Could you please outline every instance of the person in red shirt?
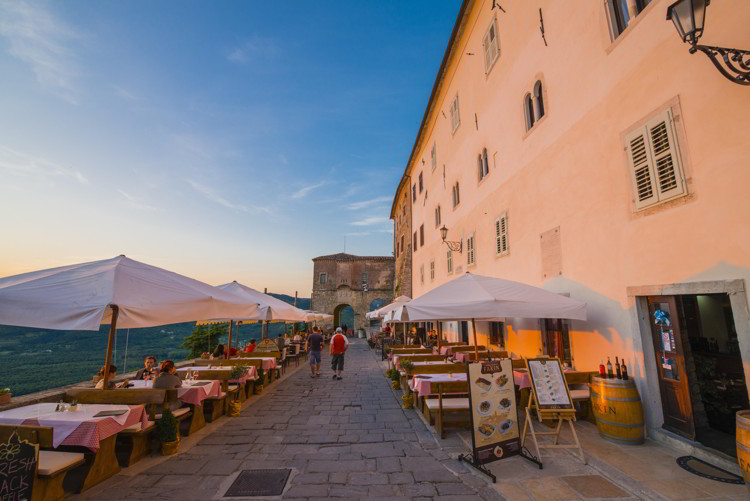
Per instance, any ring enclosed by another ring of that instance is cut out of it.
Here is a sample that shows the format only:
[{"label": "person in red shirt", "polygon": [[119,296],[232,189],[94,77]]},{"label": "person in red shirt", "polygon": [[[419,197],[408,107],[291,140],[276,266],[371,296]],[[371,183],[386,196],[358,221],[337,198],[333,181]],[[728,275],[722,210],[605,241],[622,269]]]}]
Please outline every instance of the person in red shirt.
[{"label": "person in red shirt", "polygon": [[247,353],[252,353],[254,350],[256,346],[256,340],[254,339],[252,339],[250,344],[246,345],[245,349],[244,347],[244,352]]},{"label": "person in red shirt", "polygon": [[344,335],[341,327],[338,327],[334,335],[331,339],[329,346],[329,353],[332,357],[332,369],[334,372],[332,379],[342,380],[342,375],[344,367],[344,354],[348,347],[349,342],[346,336]]}]

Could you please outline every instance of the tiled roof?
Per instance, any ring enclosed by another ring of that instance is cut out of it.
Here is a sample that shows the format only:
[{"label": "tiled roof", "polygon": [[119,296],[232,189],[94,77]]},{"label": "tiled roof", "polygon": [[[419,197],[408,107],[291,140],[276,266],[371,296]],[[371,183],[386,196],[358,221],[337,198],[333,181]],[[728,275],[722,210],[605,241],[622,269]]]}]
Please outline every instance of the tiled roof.
[{"label": "tiled roof", "polygon": [[330,261],[362,261],[366,260],[375,261],[391,261],[396,259],[392,256],[359,256],[343,253],[339,253],[337,254],[321,256],[313,258],[313,261],[325,260]]}]

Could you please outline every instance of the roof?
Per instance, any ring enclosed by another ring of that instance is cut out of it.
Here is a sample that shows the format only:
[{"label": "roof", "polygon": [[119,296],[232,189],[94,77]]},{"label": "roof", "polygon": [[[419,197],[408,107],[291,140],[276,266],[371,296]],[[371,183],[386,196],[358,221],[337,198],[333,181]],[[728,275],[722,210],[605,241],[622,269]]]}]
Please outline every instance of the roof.
[{"label": "roof", "polygon": [[[463,0],[448,44],[439,68],[422,121],[419,127],[415,142],[398,187],[396,193],[398,195],[405,180],[408,176],[409,167],[417,152],[422,133],[427,123],[428,118],[437,98],[439,88],[455,44],[458,40],[464,18],[468,12],[468,8],[475,0]],[[391,212],[391,218],[394,213],[398,197],[394,196]]]},{"label": "roof", "polygon": [[391,261],[396,259],[392,256],[359,256],[343,253],[337,253],[339,254],[326,255],[313,258],[313,261],[363,261],[367,260],[372,261]]}]

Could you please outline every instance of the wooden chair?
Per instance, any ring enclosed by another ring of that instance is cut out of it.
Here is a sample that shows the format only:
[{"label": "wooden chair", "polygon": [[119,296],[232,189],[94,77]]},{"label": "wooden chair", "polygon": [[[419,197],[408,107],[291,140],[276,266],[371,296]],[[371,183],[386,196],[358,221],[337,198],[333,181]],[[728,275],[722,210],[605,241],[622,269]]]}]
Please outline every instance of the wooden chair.
[{"label": "wooden chair", "polygon": [[570,391],[571,398],[575,404],[578,404],[579,409],[577,412],[579,418],[595,423],[595,419],[590,398],[590,384],[594,376],[599,374],[595,371],[577,371],[575,372],[565,372],[564,375]]},{"label": "wooden chair", "polygon": [[[444,438],[445,420],[446,414],[459,416],[458,424],[464,428],[470,421],[469,411],[470,407],[468,395],[469,389],[468,382],[440,382],[431,384],[431,393],[437,393],[438,399],[427,399],[425,403],[431,418],[434,413],[434,418],[436,429],[440,438]],[[444,398],[445,394],[450,394],[450,398]]]},{"label": "wooden chair", "polygon": [[[148,424],[144,427],[138,423],[118,433],[115,446],[115,452],[120,467],[127,467],[149,455],[151,451],[151,442],[157,416],[161,416],[161,411],[168,403],[167,390],[159,389],[138,388],[109,390],[105,391],[85,388],[74,388],[66,390],[64,399],[66,402],[77,401],[82,404],[99,404],[144,405],[148,414]],[[190,418],[190,409],[186,407],[180,415],[183,420]],[[176,390],[174,396],[176,401]]]},{"label": "wooden chair", "polygon": [[513,369],[526,369],[526,361],[523,357],[518,359],[514,358],[515,359],[511,359]]},{"label": "wooden chair", "polygon": [[[68,472],[75,468],[82,466],[85,462],[84,453],[54,451],[50,450],[53,446],[53,428],[48,427],[17,425],[0,425],[0,442],[7,443],[13,433],[17,433],[20,439],[40,446],[39,455],[35,474],[31,501],[58,501],[63,499],[66,493],[63,485]],[[70,493],[79,492],[80,486],[71,488]]]}]

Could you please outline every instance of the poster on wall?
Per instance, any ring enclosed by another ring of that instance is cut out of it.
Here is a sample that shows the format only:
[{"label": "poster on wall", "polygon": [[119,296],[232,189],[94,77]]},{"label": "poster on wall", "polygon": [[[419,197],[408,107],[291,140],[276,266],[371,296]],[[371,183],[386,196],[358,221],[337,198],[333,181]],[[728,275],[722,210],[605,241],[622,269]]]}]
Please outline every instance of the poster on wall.
[{"label": "poster on wall", "polygon": [[503,359],[484,362],[470,363],[468,367],[469,390],[471,411],[473,447],[473,458],[476,463],[483,464],[519,454],[521,450],[512,363],[510,359]]},{"label": "poster on wall", "polygon": [[574,406],[572,402],[564,376],[560,360],[556,358],[541,358],[537,359],[528,359],[527,363],[529,370],[529,374],[536,399],[536,404],[540,410],[575,410]]},{"label": "poster on wall", "polygon": [[37,468],[38,454],[38,446],[23,440],[14,432],[9,438],[8,443],[0,443],[0,499],[6,500],[32,500],[33,483]]}]

